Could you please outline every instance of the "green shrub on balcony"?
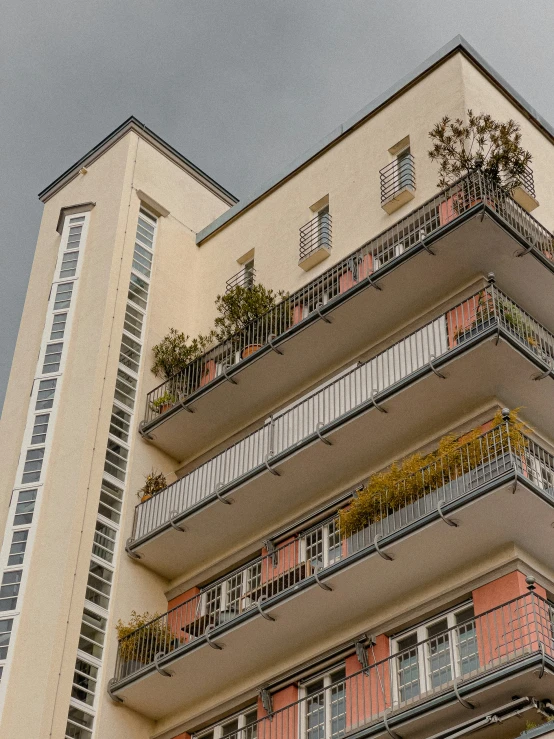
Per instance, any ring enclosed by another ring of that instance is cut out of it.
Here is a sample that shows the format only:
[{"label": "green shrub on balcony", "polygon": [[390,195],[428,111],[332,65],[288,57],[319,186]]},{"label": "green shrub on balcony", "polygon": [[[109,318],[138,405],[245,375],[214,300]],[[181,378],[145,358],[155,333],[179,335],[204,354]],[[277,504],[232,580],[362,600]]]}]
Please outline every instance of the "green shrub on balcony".
[{"label": "green shrub on balcony", "polygon": [[152,663],[157,653],[167,653],[174,644],[176,638],[167,625],[166,621],[157,614],[150,614],[146,612],[142,614],[132,611],[130,620],[127,624],[119,620],[116,627],[119,644],[119,658],[126,663],[137,663],[144,665]]},{"label": "green shrub on balcony", "polygon": [[[491,449],[482,443],[482,429],[478,426],[460,438],[453,435],[446,435],[440,441],[436,450],[426,455],[416,453],[400,462],[394,462],[388,470],[374,474],[348,507],[339,512],[339,525],[342,536],[347,537],[373,523],[382,519],[404,506],[414,502],[428,493],[476,468],[491,456]],[[494,443],[501,449],[507,448],[509,441],[513,450],[523,450],[527,444],[524,434],[528,429],[524,423],[518,419],[518,408],[509,413],[508,423],[504,422],[501,411],[497,411],[492,424],[498,428]]]},{"label": "green shrub on balcony", "polygon": [[218,313],[214,323],[215,327],[215,336],[220,341],[226,341],[233,338],[254,321],[267,315],[267,320],[252,332],[252,338],[257,340],[261,344],[266,342],[270,334],[280,333],[290,326],[291,320],[291,315],[287,316],[287,310],[290,315],[290,308],[285,300],[288,294],[281,290],[276,292],[259,284],[248,287],[237,285],[223,295],[218,295],[216,299],[216,306]]}]

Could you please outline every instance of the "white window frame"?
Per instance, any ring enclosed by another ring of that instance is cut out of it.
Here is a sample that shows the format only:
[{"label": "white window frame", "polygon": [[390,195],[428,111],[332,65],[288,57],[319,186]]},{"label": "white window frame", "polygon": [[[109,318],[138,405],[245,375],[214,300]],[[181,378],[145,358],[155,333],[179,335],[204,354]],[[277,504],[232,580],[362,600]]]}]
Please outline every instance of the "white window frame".
[{"label": "white window frame", "polygon": [[[252,599],[247,595],[250,591],[248,588],[252,575],[253,568],[260,568],[259,576],[261,585],[261,561],[257,560],[247,566],[241,571],[235,573],[231,572],[225,579],[217,581],[212,584],[207,586],[201,593],[201,604],[200,611],[202,616],[219,614],[220,619],[222,614],[229,613],[231,610],[229,606],[228,598],[231,587],[230,582],[240,577],[241,581],[239,598],[233,601],[236,605],[238,602],[238,608],[232,607],[232,617],[241,613],[248,609],[253,603]],[[219,608],[208,608],[208,595],[219,588]],[[224,622],[218,619],[218,623],[224,623]]]},{"label": "white window frame", "polygon": [[[393,707],[408,704],[418,700],[443,688],[433,689],[429,664],[431,656],[429,648],[429,640],[435,638],[429,636],[429,629],[441,621],[446,620],[450,655],[451,682],[456,679],[462,677],[460,667],[457,616],[473,607],[473,601],[466,602],[449,611],[439,614],[431,619],[425,620],[416,626],[397,635],[391,641],[393,661],[391,666],[393,693]],[[409,650],[400,648],[399,643],[412,636],[416,635],[416,643],[408,649],[417,649],[418,676],[419,690],[418,695],[401,701],[400,694],[401,688],[398,675],[399,667],[398,656]],[[461,623],[471,623],[471,618]]]},{"label": "white window frame", "polygon": [[[301,561],[306,562],[310,562],[312,569],[316,569],[309,558],[308,553],[309,545],[307,539],[311,536],[316,534],[321,530],[323,563],[318,569],[323,569],[343,558],[342,547],[336,516],[323,522],[318,526],[310,529],[304,532],[300,535],[300,553]],[[331,545],[330,540],[332,536],[339,536],[338,544],[340,548],[339,557],[330,558]]]},{"label": "white window frame", "polygon": [[[346,715],[347,707],[347,679],[344,663],[340,663],[325,671],[325,673],[312,676],[301,684],[299,688],[299,698],[301,701],[301,709],[299,710],[300,728],[300,735],[301,739],[308,739],[307,714],[309,696],[308,689],[316,683],[323,681],[323,687],[313,695],[320,694],[322,691],[324,695],[324,721],[325,723],[324,734],[325,739],[332,739],[331,727],[332,715],[332,694],[331,685],[344,684],[344,709]],[[344,673],[344,676],[338,680],[333,678],[340,672]],[[345,725],[344,735],[348,730]]]},{"label": "white window frame", "polygon": [[[257,704],[253,704],[240,712],[232,715],[206,729],[192,735],[193,739],[208,739],[209,736],[212,739],[221,739],[225,736],[230,737],[239,737],[239,739],[246,739],[246,738],[240,735],[243,730],[248,726],[254,725],[258,721],[257,712]],[[237,719],[238,725],[237,730],[226,734],[223,733],[224,727]],[[256,721],[246,724],[246,717],[253,713],[256,713]],[[247,739],[252,739],[257,739],[254,735],[249,735]]]}]

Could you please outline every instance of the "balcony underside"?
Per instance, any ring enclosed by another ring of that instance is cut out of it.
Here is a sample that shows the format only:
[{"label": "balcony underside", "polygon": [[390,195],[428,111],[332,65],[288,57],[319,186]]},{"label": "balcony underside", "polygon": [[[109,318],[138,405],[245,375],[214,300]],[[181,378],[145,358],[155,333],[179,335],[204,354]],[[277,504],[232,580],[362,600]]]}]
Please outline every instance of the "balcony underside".
[{"label": "balcony underside", "polygon": [[382,608],[408,589],[414,593],[459,569],[460,562],[477,563],[512,543],[540,561],[550,561],[554,554],[552,523],[554,519],[554,501],[531,488],[522,479],[513,495],[513,472],[443,507],[443,513],[448,514],[460,525],[456,528],[446,525],[437,511],[381,540],[380,548],[393,557],[392,562],[381,558],[372,545],[327,570],[323,582],[332,587],[332,593],[320,588],[313,577],[307,578],[296,589],[278,594],[264,604],[263,610],[276,620],[268,621],[253,608],[230,624],[217,627],[210,634],[211,641],[224,647],[220,652],[212,648],[203,637],[160,660],[160,664],[173,673],[171,678],[161,676],[151,666],[145,674],[122,680],[115,692],[128,706],[155,720],[176,712],[183,712],[192,720],[196,714],[212,705],[212,696],[224,697],[232,682],[234,691],[253,688],[294,664],[300,664],[327,649],[357,636],[367,630]]},{"label": "balcony underside", "polygon": [[514,346],[503,339],[496,345],[494,337],[485,336],[450,360],[442,369],[447,379],[438,378],[430,368],[425,368],[418,380],[409,379],[386,392],[391,394],[382,404],[386,414],[371,406],[363,406],[351,420],[338,421],[334,431],[325,434],[332,446],[325,445],[318,439],[301,443],[274,466],[281,476],[258,470],[227,494],[233,505],[225,505],[216,498],[202,502],[181,516],[186,532],[178,532],[168,524],[147,537],[132,543],[132,549],[140,553],[143,564],[169,579],[185,574],[191,577],[198,571],[244,552],[244,547],[250,542],[250,552],[260,545],[262,540],[297,517],[311,510],[350,485],[354,485],[370,471],[386,464],[393,453],[410,447],[416,439],[432,438],[483,407],[496,401],[511,408],[522,406],[527,417],[551,439],[554,434],[554,419],[552,415],[552,380],[548,378],[538,381],[532,379],[540,370]]},{"label": "balcony underside", "polygon": [[534,251],[522,257],[515,256],[523,247],[499,222],[495,213],[490,209],[482,222],[480,209],[477,214],[470,212],[428,241],[436,255],[431,255],[420,246],[415,246],[385,266],[382,277],[376,276],[382,291],[363,283],[326,306],[331,324],[322,321],[316,314],[275,342],[284,355],[279,355],[265,345],[238,368],[228,370],[238,385],[232,385],[222,376],[190,398],[192,414],[178,406],[145,427],[155,445],[180,461],[186,461],[211,448],[297,394],[399,328],[407,319],[421,313],[445,299],[478,276],[494,272],[501,287],[547,328],[554,328],[553,264]]}]

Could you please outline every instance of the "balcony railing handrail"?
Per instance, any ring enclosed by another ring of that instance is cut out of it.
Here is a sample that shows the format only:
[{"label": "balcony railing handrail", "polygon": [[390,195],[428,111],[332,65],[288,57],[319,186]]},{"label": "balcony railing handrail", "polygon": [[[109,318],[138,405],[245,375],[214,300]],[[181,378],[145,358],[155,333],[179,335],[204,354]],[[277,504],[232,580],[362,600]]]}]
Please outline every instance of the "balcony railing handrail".
[{"label": "balcony railing handrail", "polygon": [[322,247],[331,248],[332,223],[332,216],[328,211],[323,213],[319,213],[307,223],[299,229],[300,238],[299,253],[300,260],[304,259],[317,249]]},{"label": "balcony railing handrail", "polygon": [[405,187],[410,187],[415,188],[415,164],[413,155],[410,153],[400,159],[395,159],[379,171],[380,179],[381,202],[386,201],[398,192]]},{"label": "balcony railing handrail", "polygon": [[[441,457],[400,480],[390,494],[388,490],[382,502],[386,515],[371,522],[354,534],[339,538],[341,556],[327,564],[310,569],[307,551],[303,555],[299,542],[308,533],[318,529],[312,527],[274,550],[252,560],[225,575],[195,595],[120,640],[120,651],[126,652],[125,643],[144,642],[159,640],[160,632],[165,645],[164,651],[174,651],[184,645],[177,634],[174,649],[165,643],[168,627],[173,632],[185,631],[189,634],[188,643],[204,636],[213,625],[209,619],[225,612],[227,624],[246,611],[256,612],[252,593],[260,594],[265,586],[271,596],[296,591],[298,584],[309,579],[315,572],[322,573],[335,565],[339,559],[345,562],[374,545],[374,529],[379,528],[387,534],[399,531],[435,509],[439,493],[443,497],[460,500],[467,494],[508,474],[521,473],[538,489],[544,491],[545,484],[542,478],[542,467],[554,476],[554,456],[520,431],[516,441],[510,435],[510,421],[505,420],[462,445],[452,454]],[[241,589],[232,603],[224,603],[225,593],[215,591],[225,582],[235,582],[256,565],[266,562],[259,570],[259,578],[253,591],[244,594]],[[410,494],[403,503],[394,503],[397,492],[407,480],[420,476],[425,483],[425,473],[432,466],[441,472],[441,484],[424,485],[424,492],[419,495]],[[218,603],[214,610],[209,611],[206,598],[210,592]],[[318,524],[322,528],[336,519],[336,514]],[[540,471],[533,467],[535,463],[542,466]],[[474,457],[473,467],[466,461]],[[481,452],[476,460],[476,447]],[[455,475],[451,474],[453,460]],[[433,497],[432,506],[426,503]],[[118,656],[118,669],[122,662]]]},{"label": "balcony railing handrail", "polygon": [[[523,238],[529,241],[529,233],[533,232],[531,247],[536,248],[554,262],[554,238],[550,232],[506,193],[486,179],[481,172],[472,172],[428,200],[394,225],[367,241],[328,270],[292,294],[261,317],[252,321],[233,337],[218,344],[147,394],[145,421],[147,425],[178,404],[192,397],[219,377],[214,364],[220,361],[228,365],[234,365],[250,356],[251,352],[244,356],[241,347],[264,345],[268,340],[282,337],[294,326],[312,315],[317,305],[327,302],[331,303],[354,288],[364,278],[388,270],[396,255],[390,257],[391,245],[401,240],[403,253],[412,252],[421,241],[421,231],[428,237],[454,222],[478,202],[485,202]],[[355,263],[361,265],[357,277],[353,278],[351,267]],[[309,311],[304,316],[304,306]]]},{"label": "balcony railing handrail", "polygon": [[[275,719],[277,715],[305,703],[315,695],[319,695],[330,690],[337,684],[352,680],[367,675],[369,670],[377,670],[381,667],[390,663],[406,652],[418,649],[447,633],[452,633],[471,622],[479,620],[502,611],[517,603],[537,600],[546,609],[550,609],[550,602],[536,593],[528,593],[514,598],[455,625],[426,639],[420,640],[405,650],[392,654],[365,667],[325,687],[320,691],[298,699],[272,712],[271,718]],[[250,724],[242,729],[232,732],[233,736],[238,737],[242,731],[262,722],[270,720],[270,716],[265,716]],[[192,737],[199,737],[204,730],[190,733]],[[215,728],[216,724],[209,728]]]},{"label": "balcony railing handrail", "polygon": [[[484,288],[373,357],[355,366],[267,419],[261,427],[251,432],[149,499],[136,505],[134,532],[135,539],[145,535],[141,530],[149,511],[159,518],[154,508],[159,500],[173,496],[172,510],[181,513],[205,499],[216,497],[218,489],[233,486],[273,457],[284,454],[315,433],[315,418],[330,418],[322,425],[335,424],[350,410],[369,402],[373,395],[392,388],[426,366],[434,354],[434,361],[444,358],[459,347],[461,341],[471,338],[472,333],[481,334],[495,326],[501,327],[549,366],[554,367],[554,336],[493,284]],[[333,399],[332,391],[340,387],[349,392],[348,399],[352,408],[341,411],[340,402]],[[309,431],[301,431],[308,421],[295,419],[294,414],[304,407],[308,409],[311,402],[313,422]],[[401,352],[405,368],[398,364],[395,353]],[[152,531],[166,523],[164,519],[147,530]],[[464,327],[463,321],[468,322],[472,317],[472,323]],[[358,393],[358,384],[360,399],[351,399]],[[461,334],[457,329],[462,319]]]}]

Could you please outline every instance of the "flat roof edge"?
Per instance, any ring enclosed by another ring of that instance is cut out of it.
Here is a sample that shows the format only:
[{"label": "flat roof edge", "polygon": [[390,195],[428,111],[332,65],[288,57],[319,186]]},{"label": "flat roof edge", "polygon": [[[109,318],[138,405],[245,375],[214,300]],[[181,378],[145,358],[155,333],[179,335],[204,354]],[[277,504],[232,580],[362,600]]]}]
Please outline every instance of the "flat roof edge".
[{"label": "flat roof edge", "polygon": [[134,116],[131,116],[119,126],[39,193],[38,197],[44,203],[78,175],[79,171],[83,166],[90,165],[100,156],[118,141],[131,131],[136,133],[163,153],[180,166],[199,182],[229,205],[237,203],[238,199],[169,144],[151,130]]},{"label": "flat roof edge", "polygon": [[554,141],[554,128],[506,82],[466,40],[463,36],[457,35],[410,72],[374,99],[367,105],[298,157],[279,173],[216,219],[197,234],[196,243],[200,244],[287,179],[355,128],[366,119],[390,102],[405,90],[457,52],[462,53],[480,68],[486,76],[505,92],[526,115]]}]

